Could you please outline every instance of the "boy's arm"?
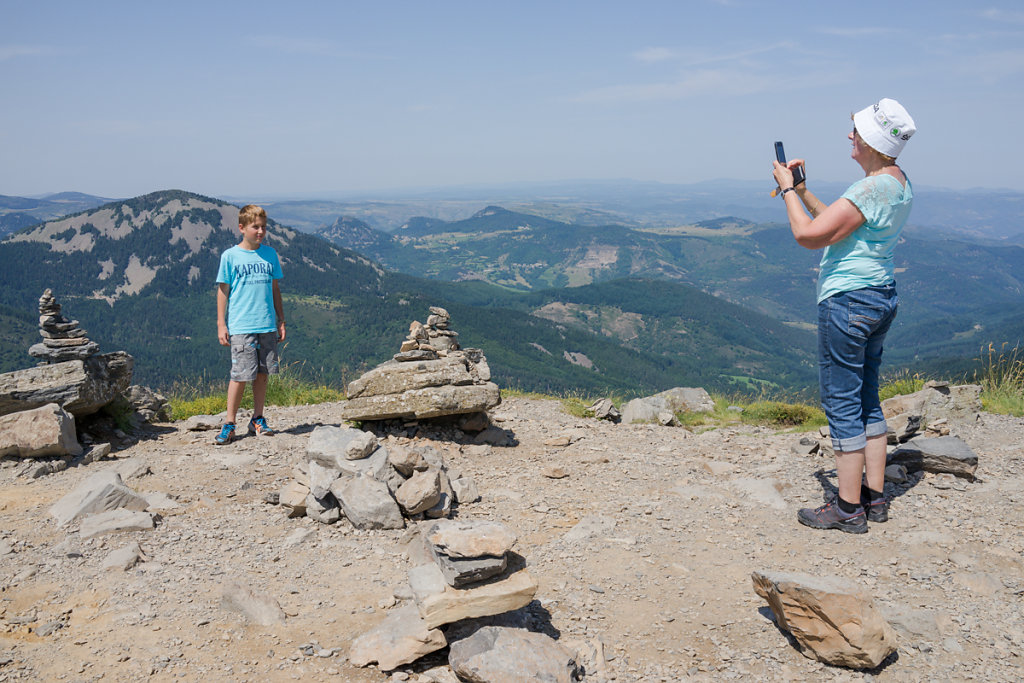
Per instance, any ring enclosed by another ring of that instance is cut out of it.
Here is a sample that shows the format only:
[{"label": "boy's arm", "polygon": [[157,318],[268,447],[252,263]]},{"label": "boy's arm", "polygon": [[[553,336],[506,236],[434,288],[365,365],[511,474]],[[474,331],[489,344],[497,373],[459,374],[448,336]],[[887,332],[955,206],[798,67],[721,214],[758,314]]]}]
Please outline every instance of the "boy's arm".
[{"label": "boy's arm", "polygon": [[279,279],[272,280],[273,302],[276,316],[278,337],[280,342],[284,341],[286,336],[285,321],[283,311],[283,303],[279,285]]},{"label": "boy's arm", "polygon": [[226,283],[218,283],[217,302],[217,318],[218,338],[220,345],[227,346],[230,344],[228,328],[226,322],[226,315],[227,307],[230,291],[230,286]]}]

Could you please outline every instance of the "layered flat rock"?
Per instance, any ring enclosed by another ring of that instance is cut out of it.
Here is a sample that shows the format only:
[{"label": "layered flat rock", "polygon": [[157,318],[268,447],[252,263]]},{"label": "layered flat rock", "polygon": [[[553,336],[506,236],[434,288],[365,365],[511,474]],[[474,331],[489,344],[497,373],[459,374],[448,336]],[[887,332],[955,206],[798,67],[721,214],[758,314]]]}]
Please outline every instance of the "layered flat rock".
[{"label": "layered flat rock", "polygon": [[409,572],[409,582],[420,614],[429,629],[464,619],[489,616],[518,609],[530,603],[537,591],[538,584],[525,569],[514,572],[507,576],[464,588],[456,588],[449,586],[437,565],[432,563],[412,568]]},{"label": "layered flat rock", "polygon": [[476,521],[444,520],[431,525],[426,534],[426,539],[437,551],[453,558],[478,558],[484,556],[501,557],[511,550],[516,540],[515,534],[504,524],[485,520]]},{"label": "layered flat rock", "polygon": [[389,361],[375,368],[348,384],[346,394],[349,400],[364,396],[374,396],[399,393],[410,390],[449,385],[473,384],[475,379],[470,372],[468,360],[460,355],[432,360],[416,360],[403,362]]},{"label": "layered flat rock", "polygon": [[50,513],[62,526],[88,514],[124,508],[130,510],[142,511],[148,508],[148,500],[123,484],[120,474],[114,471],[102,471],[92,476],[50,508]]},{"label": "layered flat rock", "polygon": [[349,655],[349,661],[353,666],[364,667],[376,661],[381,670],[390,671],[398,667],[412,662],[447,645],[446,638],[440,629],[427,627],[415,606],[410,604],[390,611],[384,620],[370,631],[357,638],[353,642]]},{"label": "layered flat rock", "polygon": [[964,441],[954,436],[942,436],[933,438],[921,437],[915,438],[903,444],[886,458],[888,463],[902,465],[912,470],[921,470],[937,473],[950,473],[960,477],[973,479],[978,465],[978,457]]},{"label": "layered flat rock", "polygon": [[755,592],[768,602],[780,628],[792,634],[804,655],[832,665],[858,669],[874,669],[896,649],[895,634],[868,594],[847,580],[836,577],[820,577],[803,574],[775,572],[753,572],[752,577]]},{"label": "layered flat rock", "polygon": [[623,424],[642,423],[661,424],[660,413],[669,413],[674,417],[674,413],[687,412],[708,412],[714,410],[714,401],[703,388],[677,387],[651,396],[634,399],[624,405],[621,412],[621,420]]},{"label": "layered flat rock", "polygon": [[485,411],[497,406],[501,401],[499,387],[491,381],[483,384],[453,385],[430,387],[406,390],[396,394],[371,396],[362,396],[348,400],[341,404],[339,412],[343,420],[380,420],[398,418],[421,419]]},{"label": "layered flat rock", "polygon": [[0,415],[36,408],[51,403],[56,403],[75,416],[80,417],[94,413],[124,392],[131,383],[134,359],[128,354],[122,351],[92,356],[84,360],[72,360],[0,374]]}]

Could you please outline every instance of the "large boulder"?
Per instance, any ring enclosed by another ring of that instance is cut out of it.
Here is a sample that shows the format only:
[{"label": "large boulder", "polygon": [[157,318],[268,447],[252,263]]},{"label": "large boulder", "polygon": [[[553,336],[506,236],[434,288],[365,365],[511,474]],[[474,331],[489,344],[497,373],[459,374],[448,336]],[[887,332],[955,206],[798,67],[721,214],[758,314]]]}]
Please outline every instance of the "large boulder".
[{"label": "large boulder", "polygon": [[713,411],[715,406],[714,401],[703,388],[677,387],[651,396],[634,399],[624,405],[621,412],[621,420],[623,424],[640,423],[660,423],[660,413],[705,412]]},{"label": "large boulder", "polygon": [[344,402],[339,411],[343,420],[382,420],[396,418],[422,419],[485,411],[500,404],[500,390],[496,384],[488,382],[483,384],[442,386],[411,389],[395,394],[372,396],[361,396]]},{"label": "large boulder", "polygon": [[57,404],[53,403],[32,409],[0,416],[0,456],[11,455],[26,458],[81,455],[83,450],[77,439],[74,418]]},{"label": "large boulder", "polygon": [[131,383],[134,359],[124,351],[110,353],[95,355],[84,360],[73,360],[51,364],[0,374],[0,416],[55,403],[77,418],[94,413],[122,394]]},{"label": "large boulder", "polygon": [[923,418],[925,422],[932,422],[942,419],[953,421],[974,421],[981,410],[980,394],[982,389],[980,385],[950,385],[946,382],[930,381],[920,390],[911,394],[895,396],[882,402],[883,413],[887,419],[906,414]]},{"label": "large boulder", "polygon": [[448,663],[461,680],[497,683],[513,683],[521,681],[541,681],[553,683],[571,683],[579,679],[579,670],[574,654],[547,635],[516,628],[485,626],[469,637],[451,644]]}]

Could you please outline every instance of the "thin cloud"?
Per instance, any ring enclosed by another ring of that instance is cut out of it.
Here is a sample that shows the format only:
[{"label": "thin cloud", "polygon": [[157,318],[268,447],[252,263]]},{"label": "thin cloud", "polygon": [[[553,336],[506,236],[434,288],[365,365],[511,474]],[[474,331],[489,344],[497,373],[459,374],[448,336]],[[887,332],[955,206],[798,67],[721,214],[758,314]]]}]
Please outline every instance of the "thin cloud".
[{"label": "thin cloud", "polygon": [[877,27],[860,27],[856,28],[834,27],[818,27],[817,32],[822,34],[850,38],[859,38],[875,36],[885,36],[897,33],[896,29],[888,27],[875,26]]},{"label": "thin cloud", "polygon": [[302,38],[295,38],[266,35],[250,35],[245,38],[246,43],[268,50],[274,50],[281,53],[308,56],[338,58],[374,59],[390,59],[390,57],[365,53],[357,53],[345,49],[336,42]]},{"label": "thin cloud", "polygon": [[987,19],[1004,23],[1011,23],[1024,24],[1024,12],[1018,11],[1009,11],[991,8],[982,12],[981,16]]},{"label": "thin cloud", "polygon": [[777,85],[773,79],[767,78],[760,74],[737,70],[710,69],[688,73],[681,79],[669,82],[621,85],[604,87],[591,90],[571,98],[573,102],[590,103],[627,103],[680,100],[709,93],[720,95],[746,95],[773,90]]},{"label": "thin cloud", "polygon": [[662,47],[647,47],[633,54],[633,58],[641,62],[650,63],[661,62],[678,58],[678,53],[671,49]]},{"label": "thin cloud", "polygon": [[0,62],[23,57],[39,57],[56,55],[58,51],[52,47],[46,46],[14,45],[9,45],[5,46],[0,46]]}]

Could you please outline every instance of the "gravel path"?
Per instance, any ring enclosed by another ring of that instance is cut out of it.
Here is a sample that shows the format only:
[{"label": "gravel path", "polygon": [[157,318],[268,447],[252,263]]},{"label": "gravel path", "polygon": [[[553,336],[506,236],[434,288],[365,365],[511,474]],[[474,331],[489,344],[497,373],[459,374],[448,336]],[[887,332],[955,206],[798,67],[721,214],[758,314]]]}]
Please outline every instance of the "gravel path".
[{"label": "gravel path", "polygon": [[[952,428],[980,456],[977,482],[944,475],[920,474],[898,490],[888,521],[860,536],[808,529],[796,524],[796,508],[820,504],[824,486],[836,484],[831,460],[792,452],[799,435],[743,425],[693,434],[682,428],[617,425],[566,415],[557,401],[513,398],[492,412],[495,423],[514,434],[517,446],[464,446],[422,430],[415,435],[443,451],[451,467],[475,478],[484,499],[457,509],[460,517],[500,520],[518,532],[517,549],[540,584],[537,600],[516,618],[563,641],[604,646],[606,668],[586,680],[648,681],[713,680],[863,681],[1022,680],[1024,668],[1024,420],[984,414],[976,424]],[[402,600],[408,561],[405,549],[417,526],[398,531],[357,531],[345,522],[330,526],[286,516],[284,509],[265,500],[293,477],[314,426],[339,423],[336,403],[267,410],[278,435],[214,447],[211,432],[189,432],[164,424],[105,460],[32,480],[16,477],[17,463],[4,460],[0,485],[0,680],[116,681],[443,680],[444,651],[388,677],[373,667],[356,669],[345,660],[351,641],[381,620],[386,610]],[[871,673],[832,668],[801,656],[775,625],[765,603],[753,593],[750,575],[755,570],[793,571],[853,578],[875,597],[899,634],[899,654]],[[150,472],[124,481],[137,492],[165,492],[176,506],[162,511],[156,529],[82,540],[76,523],[59,529],[47,511],[51,505],[97,470],[110,467]],[[220,607],[222,587],[233,580],[276,598],[289,617],[283,625],[259,627]],[[127,571],[101,569],[106,556],[136,540],[148,559]],[[295,530],[310,530],[309,538],[295,542]]]}]

